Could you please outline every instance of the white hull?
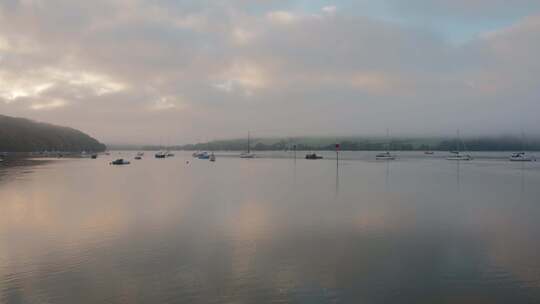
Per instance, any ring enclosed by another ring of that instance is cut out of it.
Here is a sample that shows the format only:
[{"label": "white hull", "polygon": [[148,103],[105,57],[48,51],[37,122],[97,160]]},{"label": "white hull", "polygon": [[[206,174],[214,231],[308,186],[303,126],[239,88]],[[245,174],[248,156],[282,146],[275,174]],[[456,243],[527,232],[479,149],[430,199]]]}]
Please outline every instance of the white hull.
[{"label": "white hull", "polygon": [[376,155],[376,160],[395,160],[396,157],[389,152],[384,152],[386,153],[380,153]]},{"label": "white hull", "polygon": [[536,161],[536,160],[533,156],[529,156],[522,152],[523,153],[516,153],[509,157],[510,162],[511,161],[520,162],[527,162]]},{"label": "white hull", "polygon": [[531,157],[510,157],[509,160],[515,162],[530,162],[535,161],[535,159]]},{"label": "white hull", "polygon": [[468,156],[451,156],[453,157],[448,157],[447,160],[464,161],[468,161],[472,160],[472,157]]},{"label": "white hull", "polygon": [[241,155],[240,153],[240,158],[255,158],[255,155],[250,153],[242,153]]}]

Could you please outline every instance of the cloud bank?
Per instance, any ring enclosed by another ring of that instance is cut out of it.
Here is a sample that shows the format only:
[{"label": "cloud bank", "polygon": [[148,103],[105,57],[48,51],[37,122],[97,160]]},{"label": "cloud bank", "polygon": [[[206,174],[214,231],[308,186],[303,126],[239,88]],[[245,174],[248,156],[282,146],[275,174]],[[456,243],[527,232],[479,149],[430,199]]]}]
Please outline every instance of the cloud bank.
[{"label": "cloud bank", "polygon": [[466,134],[513,132],[522,129],[535,134],[540,127],[537,115],[540,111],[540,60],[540,8],[535,1],[462,1],[436,0],[436,5],[424,0],[407,1],[387,0],[387,6],[407,19],[442,16],[465,27],[489,20],[495,23],[506,15],[516,20],[507,25],[488,30],[463,43],[453,43],[434,26],[390,21],[379,16],[351,8],[347,1],[306,5],[304,1],[185,1],[99,0],[88,2],[61,0],[5,0],[0,3],[0,113],[76,127],[110,143],[180,143],[243,136],[248,129],[259,136],[292,136],[316,134],[383,134],[388,127],[396,134],[453,134],[458,127]]}]

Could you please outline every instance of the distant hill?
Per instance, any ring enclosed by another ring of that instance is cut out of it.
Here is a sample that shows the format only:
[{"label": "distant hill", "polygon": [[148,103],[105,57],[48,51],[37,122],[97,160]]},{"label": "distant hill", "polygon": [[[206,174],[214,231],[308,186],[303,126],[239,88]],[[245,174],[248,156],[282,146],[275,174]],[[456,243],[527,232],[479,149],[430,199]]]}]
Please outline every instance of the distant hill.
[{"label": "distant hill", "polygon": [[[252,150],[292,150],[295,145],[297,150],[311,151],[322,150],[335,150],[335,143],[340,143],[340,150],[357,151],[376,151],[385,149],[403,151],[417,151],[433,150],[446,151],[455,150],[458,145],[460,150],[475,151],[503,151],[540,150],[540,141],[537,137],[533,138],[528,138],[524,142],[520,136],[483,136],[485,137],[465,138],[459,142],[454,138],[442,137],[420,138],[393,138],[389,140],[384,137],[310,137],[284,138],[253,138],[250,145]],[[182,150],[223,150],[238,151],[245,150],[247,144],[246,139],[232,139],[170,147],[173,149]],[[159,147],[150,147],[143,148],[152,149],[159,149]]]},{"label": "distant hill", "polygon": [[50,124],[36,122],[28,119],[11,117],[0,115],[0,152],[23,152],[46,151],[69,151],[73,152],[80,151],[102,151],[106,149],[106,146],[88,135],[72,128],[57,126]]}]

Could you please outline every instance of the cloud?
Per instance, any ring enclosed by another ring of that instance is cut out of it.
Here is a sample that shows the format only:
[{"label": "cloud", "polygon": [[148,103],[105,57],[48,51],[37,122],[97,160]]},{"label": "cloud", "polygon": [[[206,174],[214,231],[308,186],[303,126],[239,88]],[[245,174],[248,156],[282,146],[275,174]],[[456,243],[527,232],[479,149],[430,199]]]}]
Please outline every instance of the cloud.
[{"label": "cloud", "polygon": [[[509,15],[528,14],[509,25],[486,32],[457,46],[435,28],[412,26],[349,9],[349,2],[341,1],[318,7],[294,0],[286,1],[127,1],[96,0],[90,3],[64,0],[45,1],[13,1],[0,3],[0,112],[80,128],[107,142],[156,142],[155,134],[161,130],[171,130],[171,140],[189,142],[201,137],[218,138],[238,136],[248,127],[260,136],[275,135],[384,133],[386,127],[412,133],[450,133],[458,127],[473,133],[539,128],[538,119],[531,114],[540,110],[537,100],[540,69],[536,54],[540,51],[538,17],[535,4],[521,0]],[[503,2],[469,1],[436,1],[443,9],[421,0],[402,2],[386,0],[396,13],[404,16],[419,15],[464,18],[483,11],[492,13],[485,18],[497,23],[504,10]],[[511,99],[514,111],[507,111]],[[275,130],[272,135],[261,130]]]},{"label": "cloud", "polygon": [[51,110],[57,108],[63,107],[67,105],[67,102],[63,100],[59,99],[55,99],[50,101],[38,103],[33,103],[30,107],[30,109],[35,110]]},{"label": "cloud", "polygon": [[285,24],[290,24],[298,20],[299,18],[298,16],[291,12],[285,11],[274,11],[267,13],[267,18],[272,22],[278,24],[282,24],[287,25]]}]

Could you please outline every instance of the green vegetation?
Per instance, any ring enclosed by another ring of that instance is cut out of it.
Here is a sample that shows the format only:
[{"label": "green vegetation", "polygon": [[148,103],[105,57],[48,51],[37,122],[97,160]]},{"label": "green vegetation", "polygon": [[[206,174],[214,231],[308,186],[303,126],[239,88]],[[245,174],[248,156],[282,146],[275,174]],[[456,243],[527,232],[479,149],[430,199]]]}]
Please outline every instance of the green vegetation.
[{"label": "green vegetation", "polygon": [[0,115],[0,152],[25,152],[48,151],[68,151],[72,152],[85,151],[101,151],[105,150],[106,146],[81,131],[66,127],[62,127],[44,123],[35,122],[27,119],[11,117]]},{"label": "green vegetation", "polygon": [[[388,142],[387,138],[367,137],[341,137],[337,138],[323,137],[300,137],[296,138],[281,139],[277,138],[255,138],[251,140],[251,150],[289,150],[294,149],[295,144],[297,150],[311,151],[334,150],[336,142],[340,144],[340,149],[350,151],[378,151],[386,149],[400,151],[425,151],[429,150],[442,151],[456,150],[458,140],[451,138],[405,138],[393,139]],[[540,139],[529,140],[523,144],[521,137],[513,136],[500,136],[498,137],[488,137],[468,138],[460,142],[460,149],[471,151],[509,151],[534,150],[540,150]],[[172,147],[172,149],[183,150],[211,150],[238,151],[245,150],[247,143],[245,139],[228,140],[214,141],[206,143],[191,144]],[[144,147],[150,149],[160,149],[156,147]]]}]

